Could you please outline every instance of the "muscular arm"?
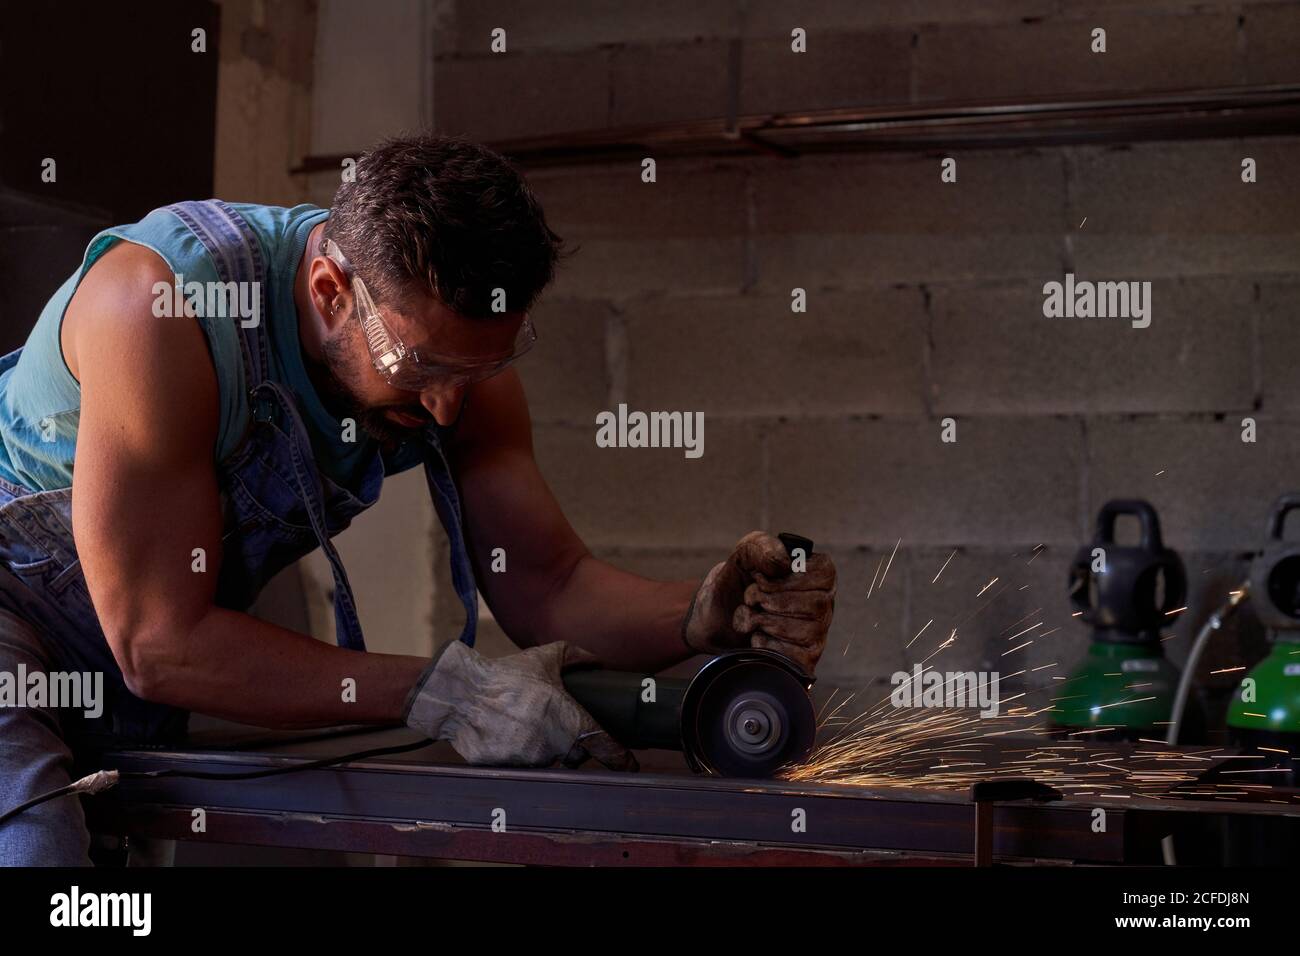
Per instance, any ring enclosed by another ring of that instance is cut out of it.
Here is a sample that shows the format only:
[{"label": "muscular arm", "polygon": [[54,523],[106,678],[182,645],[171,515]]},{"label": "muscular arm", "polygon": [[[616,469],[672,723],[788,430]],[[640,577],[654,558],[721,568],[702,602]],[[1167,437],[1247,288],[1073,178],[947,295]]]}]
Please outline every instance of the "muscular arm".
[{"label": "muscular arm", "polygon": [[[219,419],[217,379],[196,319],[152,316],[153,283],[174,281],[163,260],[143,247],[123,243],[106,254],[86,276],[68,308],[63,331],[64,353],[83,390],[73,485],[73,531],[94,608],[129,688],[141,698],[269,728],[398,721],[406,697],[427,662],[421,658],[351,652],[213,604],[221,553],[222,525],[213,454]],[[350,676],[357,684],[356,703],[342,703],[342,681]],[[206,573],[191,570],[196,547],[206,551]]]},{"label": "muscular arm", "polygon": [[[474,387],[458,428],[454,456],[466,519],[466,533],[480,589],[508,635],[523,647],[564,639],[589,650],[612,668],[657,671],[691,656],[681,637],[682,621],[699,582],[659,582],[622,571],[592,556],[566,519],[535,463],[527,403],[516,371],[509,370]],[[490,554],[498,546],[506,551],[507,572],[492,574]]]}]

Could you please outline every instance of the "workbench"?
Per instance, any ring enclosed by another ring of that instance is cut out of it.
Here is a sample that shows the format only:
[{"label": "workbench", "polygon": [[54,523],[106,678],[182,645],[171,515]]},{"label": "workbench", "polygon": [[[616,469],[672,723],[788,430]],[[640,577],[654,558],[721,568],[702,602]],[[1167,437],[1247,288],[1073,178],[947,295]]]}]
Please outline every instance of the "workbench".
[{"label": "workbench", "polygon": [[[176,777],[130,779],[85,802],[92,830],[103,834],[248,845],[324,849],[409,857],[540,865],[970,865],[975,844],[975,806],[966,792],[782,781],[724,779],[691,775],[679,753],[641,751],[642,771],[628,775],[596,769],[509,769],[464,766],[446,744],[430,744],[420,749],[343,765],[251,780],[205,780]],[[1068,799],[1047,803],[1003,803],[993,808],[996,861],[1071,864],[1160,863],[1160,839],[1172,833],[1187,847],[1243,829],[1257,845],[1295,846],[1300,837],[1300,807],[1223,800],[1137,797],[1123,800]],[[269,732],[171,750],[121,750],[102,753],[99,765],[122,770],[182,769],[225,773],[248,772],[419,740],[409,730],[351,730],[289,738]],[[191,828],[198,807],[207,815],[204,833]],[[1095,809],[1105,807],[1105,832],[1097,832]]]}]

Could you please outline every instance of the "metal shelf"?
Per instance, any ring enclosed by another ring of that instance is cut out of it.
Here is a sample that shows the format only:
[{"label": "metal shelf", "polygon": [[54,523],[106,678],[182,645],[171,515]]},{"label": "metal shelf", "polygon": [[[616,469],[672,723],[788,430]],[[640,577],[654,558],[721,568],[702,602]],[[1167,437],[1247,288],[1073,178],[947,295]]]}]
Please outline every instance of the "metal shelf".
[{"label": "metal shelf", "polygon": [[[1105,96],[847,108],[797,113],[753,115],[688,122],[593,130],[496,141],[487,144],[526,168],[610,162],[645,156],[742,156],[768,153],[787,157],[830,152],[934,150],[944,148],[995,148],[1300,134],[1300,85],[1282,85]],[[296,172],[337,171],[344,156],[309,156]]]}]

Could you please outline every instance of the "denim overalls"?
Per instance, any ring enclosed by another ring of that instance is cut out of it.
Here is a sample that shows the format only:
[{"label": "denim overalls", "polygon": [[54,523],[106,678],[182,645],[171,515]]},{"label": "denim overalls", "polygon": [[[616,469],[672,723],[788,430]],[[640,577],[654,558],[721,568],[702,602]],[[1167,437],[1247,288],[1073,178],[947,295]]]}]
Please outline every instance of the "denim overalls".
[{"label": "denim overalls", "polygon": [[[223,513],[222,557],[216,596],[218,606],[245,611],[272,576],[320,545],[332,566],[338,645],[355,651],[365,648],[350,583],[331,538],[378,499],[385,472],[385,457],[378,448],[361,469],[362,477],[355,495],[319,472],[314,462],[310,440],[291,391],[268,378],[268,334],[264,322],[239,330],[252,419],[241,445],[217,468]],[[104,716],[87,722],[88,735],[164,743],[184,736],[187,713],[138,699],[128,691],[98,623],[76,552],[72,533],[71,488],[34,493],[0,480],[0,605],[35,625],[60,670],[103,671],[106,702]],[[266,317],[264,260],[259,241],[238,212],[218,200],[180,203],[169,207],[203,243],[214,261],[221,282],[257,281],[264,294],[260,315]],[[423,460],[431,496],[450,541],[453,585],[467,613],[461,640],[473,645],[477,619],[477,590],[462,531],[458,494],[441,443],[442,428],[430,424],[424,434]],[[0,359],[0,372],[18,360],[21,349]]]}]

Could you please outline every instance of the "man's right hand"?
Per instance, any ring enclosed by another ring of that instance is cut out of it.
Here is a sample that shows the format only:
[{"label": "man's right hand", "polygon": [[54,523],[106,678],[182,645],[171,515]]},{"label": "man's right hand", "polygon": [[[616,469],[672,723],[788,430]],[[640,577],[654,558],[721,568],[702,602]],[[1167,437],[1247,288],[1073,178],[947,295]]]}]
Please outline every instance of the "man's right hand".
[{"label": "man's right hand", "polygon": [[635,757],[601,728],[563,686],[562,674],[571,667],[596,661],[592,655],[571,644],[556,641],[498,659],[486,659],[459,640],[444,646],[413,690],[405,716],[406,724],[431,738],[448,741],[469,764],[528,766],[548,766],[559,760],[574,768],[592,756],[611,770],[636,770]]}]

